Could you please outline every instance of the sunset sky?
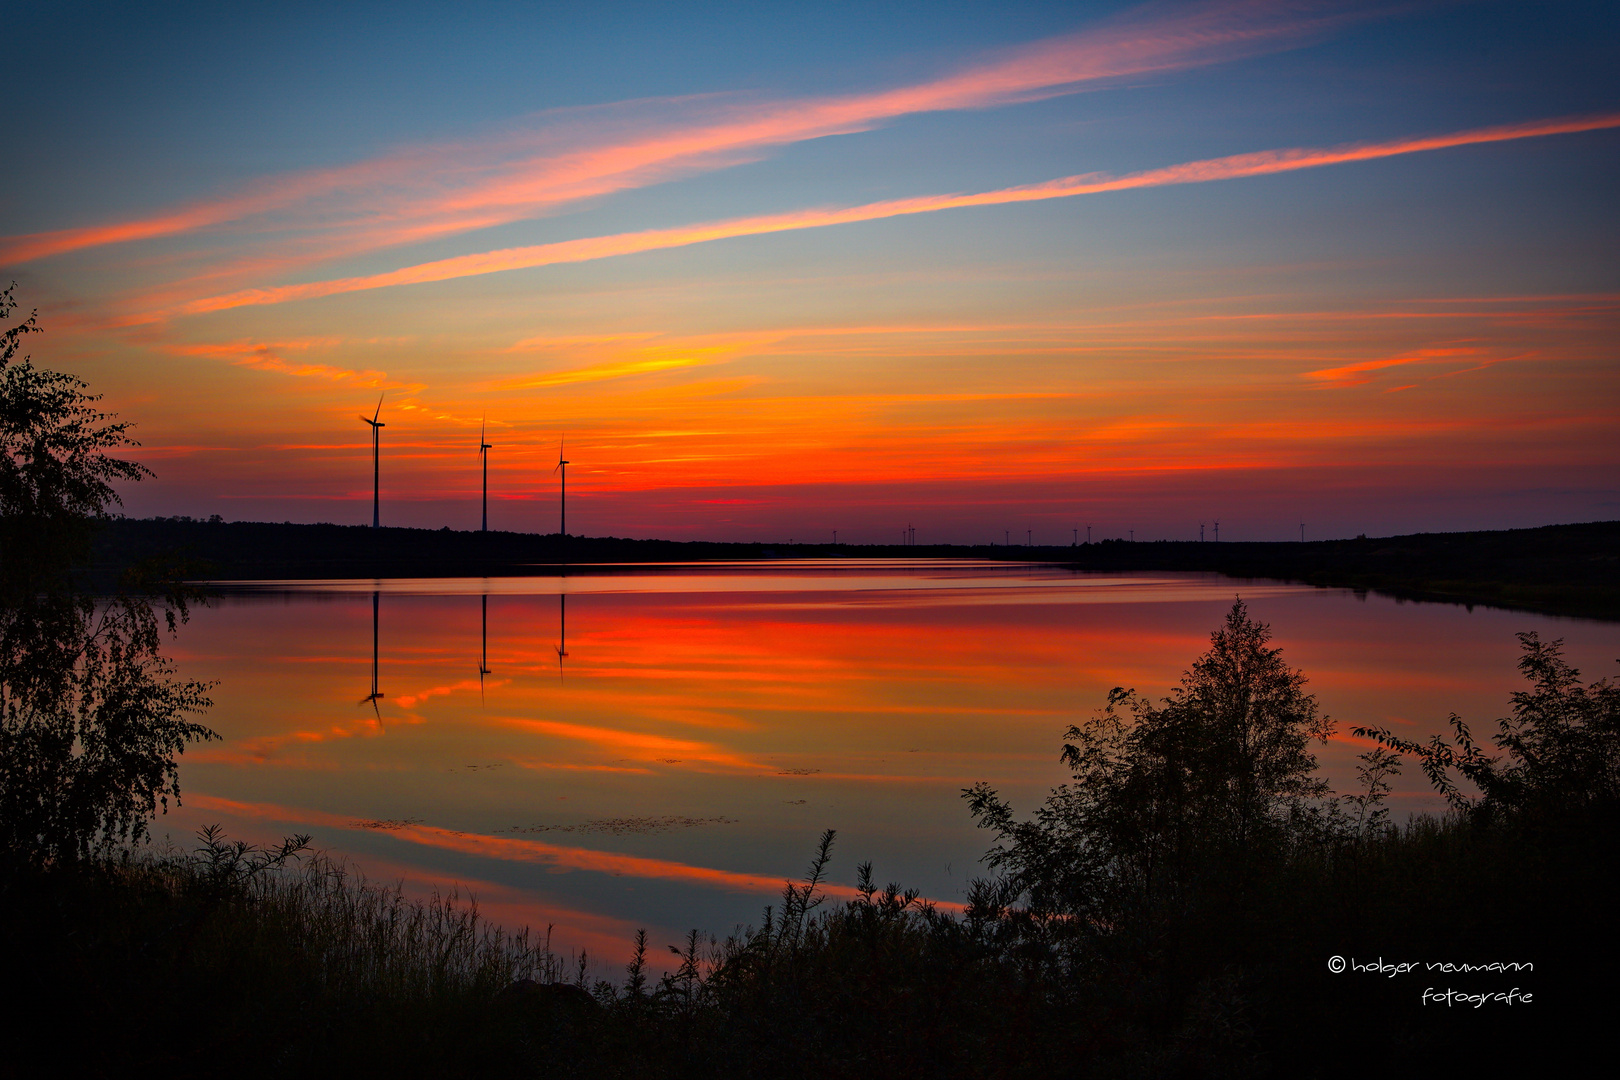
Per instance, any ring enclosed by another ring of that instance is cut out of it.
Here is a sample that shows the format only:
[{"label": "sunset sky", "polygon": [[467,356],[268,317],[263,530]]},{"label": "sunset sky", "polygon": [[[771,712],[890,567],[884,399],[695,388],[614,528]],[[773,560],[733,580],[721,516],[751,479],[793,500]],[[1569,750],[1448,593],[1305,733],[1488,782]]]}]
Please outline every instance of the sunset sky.
[{"label": "sunset sky", "polygon": [[48,332],[29,341],[36,364],[77,373],[138,428],[138,458],[158,475],[124,492],[126,512],[266,520],[370,522],[369,416],[383,395],[382,523],[477,528],[479,427],[488,417],[492,528],[556,530],[558,438],[568,436],[570,533],[643,537],[894,542],[912,524],[919,542],[1069,541],[1072,532],[1185,540],[1218,518],[1224,539],[1274,539],[1481,528],[1620,518],[1620,72],[1615,4],[1238,2],[917,4],[36,5],[8,12],[7,158],[0,190],[0,276]]}]

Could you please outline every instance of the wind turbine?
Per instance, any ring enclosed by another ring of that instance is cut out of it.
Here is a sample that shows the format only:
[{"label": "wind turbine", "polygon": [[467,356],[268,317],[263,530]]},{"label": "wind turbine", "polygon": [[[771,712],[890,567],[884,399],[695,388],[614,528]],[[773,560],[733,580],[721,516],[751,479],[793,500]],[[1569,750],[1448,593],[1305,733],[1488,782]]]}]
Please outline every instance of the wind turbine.
[{"label": "wind turbine", "polygon": [[483,482],[483,502],[482,531],[487,533],[488,529],[487,512],[487,484],[488,462],[488,451],[492,449],[492,444],[485,443],[485,424],[481,421],[480,441],[479,450],[482,462]]},{"label": "wind turbine", "polygon": [[371,430],[374,462],[374,500],[373,529],[378,528],[380,523],[379,511],[380,501],[380,460],[379,456],[380,428],[387,425],[378,420],[383,396],[380,394],[378,406],[373,418],[365,418],[362,413],[359,418],[371,426]]},{"label": "wind turbine", "polygon": [[560,472],[561,489],[560,512],[560,536],[566,537],[566,467],[569,463],[563,456],[565,441],[565,437],[559,440],[559,459],[557,464],[554,468],[554,474]]}]

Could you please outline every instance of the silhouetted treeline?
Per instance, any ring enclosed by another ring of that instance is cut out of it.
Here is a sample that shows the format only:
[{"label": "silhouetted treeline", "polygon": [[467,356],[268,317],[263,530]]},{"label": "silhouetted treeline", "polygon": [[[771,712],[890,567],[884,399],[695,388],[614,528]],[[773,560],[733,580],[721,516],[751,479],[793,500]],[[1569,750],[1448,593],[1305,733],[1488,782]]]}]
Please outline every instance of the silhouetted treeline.
[{"label": "silhouetted treeline", "polygon": [[116,566],[155,555],[187,555],[198,575],[222,580],[418,576],[484,576],[555,572],[557,564],[670,563],[781,558],[984,558],[1061,564],[1083,572],[1173,571],[1215,572],[1238,578],[1268,578],[1378,592],[1402,598],[1485,605],[1594,618],[1620,618],[1620,521],[1527,529],[1308,542],[1135,542],[1107,540],[1077,546],[788,544],[687,542],[489,532],[161,519],[111,521],[97,540],[95,565],[104,578]]}]

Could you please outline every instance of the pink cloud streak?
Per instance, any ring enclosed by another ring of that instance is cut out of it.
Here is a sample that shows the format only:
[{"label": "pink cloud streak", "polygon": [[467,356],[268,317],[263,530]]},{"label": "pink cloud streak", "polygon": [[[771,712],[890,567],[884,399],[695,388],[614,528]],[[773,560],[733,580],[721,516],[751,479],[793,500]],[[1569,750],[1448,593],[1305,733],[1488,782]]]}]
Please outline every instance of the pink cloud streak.
[{"label": "pink cloud streak", "polygon": [[986,192],[920,196],[843,208],[805,210],[556,242],[452,257],[377,274],[242,291],[196,301],[178,308],[176,313],[193,314],[253,305],[272,304],[406,284],[417,284],[693,245],[714,240],[817,228],[961,208],[1038,201],[1115,191],[1253,177],[1463,146],[1620,127],[1620,112],[1597,116],[1551,119],[1488,127],[1447,134],[1325,148],[1289,148],[1207,159],[1119,176],[1091,173]]},{"label": "pink cloud streak", "polygon": [[[290,251],[263,264],[283,266],[503,224],[545,212],[557,206],[756,159],[768,148],[833,135],[864,131],[908,114],[993,107],[1066,94],[1105,80],[1205,66],[1285,48],[1348,19],[1341,4],[1229,0],[1168,10],[1153,4],[1074,34],[1017,47],[938,79],[884,91],[758,104],[725,104],[709,100],[647,103],[546,114],[547,130],[413,149],[335,169],[316,170],[261,182],[234,196],[200,202],[146,218],[14,237],[0,243],[0,264],[18,263],[98,246],[193,233],[307,204],[303,218],[263,225],[318,233],[286,241]],[[672,123],[615,120],[612,110],[638,106],[694,108],[706,116]],[[628,130],[601,142],[603,121]],[[327,205],[346,196],[353,205]]]}]

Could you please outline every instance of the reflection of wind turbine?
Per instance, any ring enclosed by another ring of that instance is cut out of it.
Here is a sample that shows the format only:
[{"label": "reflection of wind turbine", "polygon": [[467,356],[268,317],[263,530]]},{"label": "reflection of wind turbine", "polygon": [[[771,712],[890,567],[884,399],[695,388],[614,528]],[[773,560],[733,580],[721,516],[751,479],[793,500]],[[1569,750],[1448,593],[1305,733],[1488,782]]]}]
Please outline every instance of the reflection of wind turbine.
[{"label": "reflection of wind turbine", "polygon": [[566,594],[559,593],[559,643],[555,648],[559,662],[559,678],[562,679],[563,661],[569,654],[566,649]]},{"label": "reflection of wind turbine", "polygon": [[379,527],[379,515],[380,469],[379,456],[380,428],[387,425],[378,419],[383,398],[380,394],[378,406],[373,418],[365,418],[362,413],[359,418],[364,422],[371,425],[371,430],[374,461],[374,501],[373,528]]},{"label": "reflection of wind turbine", "polygon": [[481,423],[480,441],[479,452],[482,460],[483,482],[483,500],[482,531],[487,532],[488,528],[487,509],[488,451],[492,449],[492,445],[485,442],[485,425]]},{"label": "reflection of wind turbine", "polygon": [[486,591],[481,597],[481,656],[479,666],[479,676],[481,699],[483,699],[484,687],[484,676],[491,673],[487,666],[487,605],[488,595]]},{"label": "reflection of wind turbine", "polygon": [[386,695],[378,689],[379,658],[378,643],[379,613],[379,591],[374,590],[372,598],[373,616],[373,653],[371,667],[371,693],[366,697],[361,699],[357,704],[371,703],[380,721],[380,711],[377,701]]},{"label": "reflection of wind turbine", "polygon": [[561,486],[560,491],[560,526],[559,535],[566,537],[566,467],[569,463],[563,456],[563,450],[565,439],[560,439],[559,446],[559,459],[557,464],[554,468],[554,473],[560,473]]}]

